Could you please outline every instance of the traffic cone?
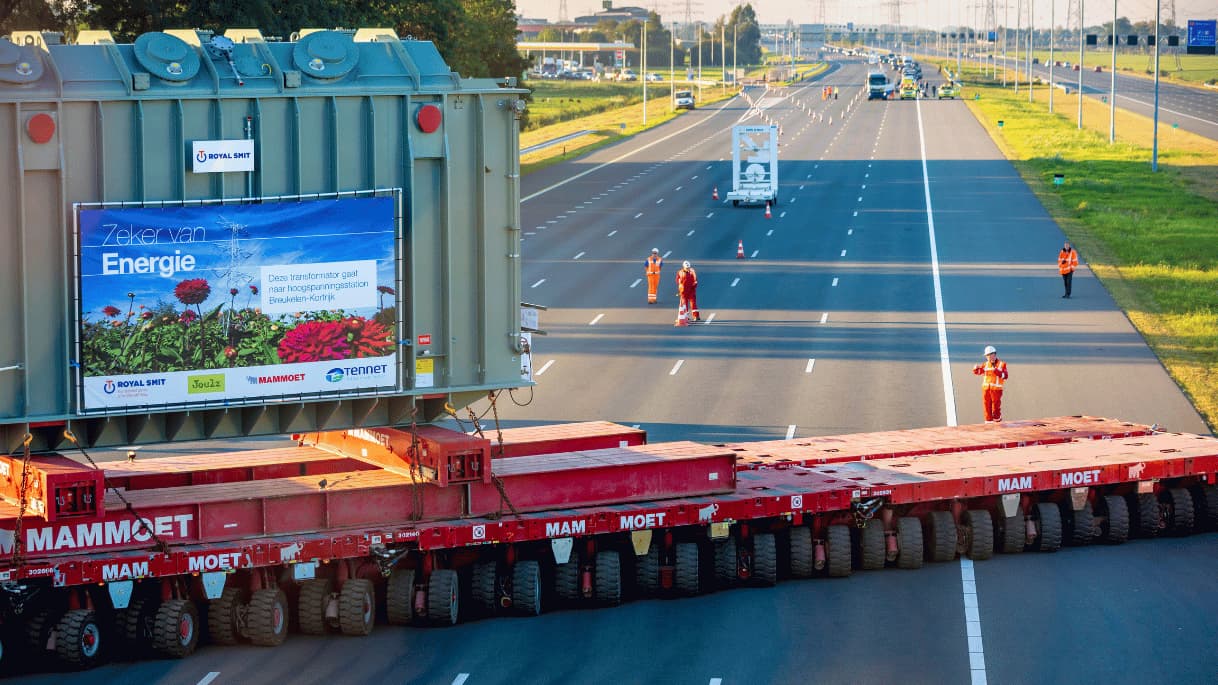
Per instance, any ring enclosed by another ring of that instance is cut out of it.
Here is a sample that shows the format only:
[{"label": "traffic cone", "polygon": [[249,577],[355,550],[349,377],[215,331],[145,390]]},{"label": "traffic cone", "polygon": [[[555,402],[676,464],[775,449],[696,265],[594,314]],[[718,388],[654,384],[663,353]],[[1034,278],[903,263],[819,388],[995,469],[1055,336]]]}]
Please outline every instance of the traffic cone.
[{"label": "traffic cone", "polygon": [[[765,218],[768,219],[772,218],[771,207],[771,203],[767,200],[765,208]],[[742,240],[741,242],[741,250],[742,248]]]},{"label": "traffic cone", "polygon": [[738,243],[738,247],[736,257],[738,259],[744,259],[745,257],[743,242],[741,238]]},{"label": "traffic cone", "polygon": [[681,301],[676,321],[674,325],[678,327],[688,326],[688,315],[684,303]]},{"label": "traffic cone", "polygon": [[829,126],[833,124],[833,118],[831,115],[828,122]]},{"label": "traffic cone", "polygon": [[717,186],[714,186],[712,196],[712,200],[718,201],[720,198],[717,190]]}]

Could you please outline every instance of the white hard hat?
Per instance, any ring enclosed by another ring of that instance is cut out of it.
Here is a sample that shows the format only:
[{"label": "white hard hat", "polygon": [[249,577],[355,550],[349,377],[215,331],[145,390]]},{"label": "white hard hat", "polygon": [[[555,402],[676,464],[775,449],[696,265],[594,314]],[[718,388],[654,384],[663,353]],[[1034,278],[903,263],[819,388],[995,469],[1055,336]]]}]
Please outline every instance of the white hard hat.
[{"label": "white hard hat", "polygon": [[659,252],[658,248],[654,248],[650,251],[653,253],[659,253]]},{"label": "white hard hat", "polygon": [[984,355],[996,354],[996,348],[991,345],[984,348]]},{"label": "white hard hat", "polygon": [[691,266],[689,261],[684,261],[683,264],[683,268],[690,268]]}]

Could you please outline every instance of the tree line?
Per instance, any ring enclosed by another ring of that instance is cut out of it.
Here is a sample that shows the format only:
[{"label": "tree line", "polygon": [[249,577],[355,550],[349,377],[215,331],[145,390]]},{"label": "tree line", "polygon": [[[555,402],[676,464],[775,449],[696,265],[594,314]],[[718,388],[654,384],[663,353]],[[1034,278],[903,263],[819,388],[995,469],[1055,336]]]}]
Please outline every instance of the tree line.
[{"label": "tree line", "polygon": [[207,29],[219,33],[228,28],[257,28],[269,39],[287,40],[295,30],[307,27],[392,27],[400,36],[435,42],[450,67],[464,76],[485,77],[517,76],[527,69],[528,61],[516,51],[516,23],[514,0],[100,0],[92,3],[79,0],[0,0],[0,36],[16,30],[49,30],[62,32],[70,41],[83,28],[110,30],[117,42],[130,42],[143,33],[175,28]]}]

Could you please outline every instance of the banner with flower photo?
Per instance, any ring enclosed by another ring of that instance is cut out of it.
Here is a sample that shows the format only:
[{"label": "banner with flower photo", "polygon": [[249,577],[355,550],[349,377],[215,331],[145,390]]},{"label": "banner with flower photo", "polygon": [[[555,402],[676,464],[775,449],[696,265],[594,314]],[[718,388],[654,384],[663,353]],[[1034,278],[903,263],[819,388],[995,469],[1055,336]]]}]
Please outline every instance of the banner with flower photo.
[{"label": "banner with flower photo", "polygon": [[126,407],[245,401],[261,397],[333,394],[397,388],[396,199],[392,196],[231,205],[79,209],[80,264],[79,362],[84,410]]}]

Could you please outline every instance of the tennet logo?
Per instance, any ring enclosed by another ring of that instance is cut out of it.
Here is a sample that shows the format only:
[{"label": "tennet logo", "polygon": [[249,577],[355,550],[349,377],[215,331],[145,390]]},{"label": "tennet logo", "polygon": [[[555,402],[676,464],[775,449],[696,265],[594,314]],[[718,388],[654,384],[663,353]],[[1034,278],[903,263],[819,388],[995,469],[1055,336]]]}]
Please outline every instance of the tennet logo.
[{"label": "tennet logo", "polygon": [[330,370],[326,373],[325,377],[328,382],[335,383],[341,382],[348,376],[354,377],[375,376],[379,376],[386,373],[388,369],[388,364],[374,364],[370,365],[343,367],[336,367]]}]

